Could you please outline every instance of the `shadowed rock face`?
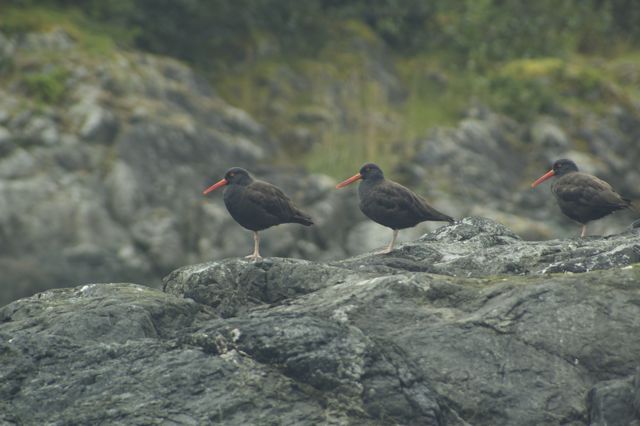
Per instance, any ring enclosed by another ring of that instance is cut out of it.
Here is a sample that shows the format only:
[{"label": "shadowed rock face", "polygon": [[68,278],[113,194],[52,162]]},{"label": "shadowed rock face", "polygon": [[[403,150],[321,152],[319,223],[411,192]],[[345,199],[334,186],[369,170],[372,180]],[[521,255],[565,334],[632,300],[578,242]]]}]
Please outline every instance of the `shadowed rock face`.
[{"label": "shadowed rock face", "polygon": [[164,293],[134,284],[93,284],[71,289],[52,290],[0,308],[0,420],[7,424],[80,423],[256,424],[467,425],[553,424],[640,425],[640,338],[640,270],[637,264],[640,238],[636,230],[618,236],[532,243],[523,241],[502,225],[482,218],[468,218],[401,247],[388,256],[367,255],[328,264],[273,257],[258,263],[232,259],[180,268],[165,278]]}]

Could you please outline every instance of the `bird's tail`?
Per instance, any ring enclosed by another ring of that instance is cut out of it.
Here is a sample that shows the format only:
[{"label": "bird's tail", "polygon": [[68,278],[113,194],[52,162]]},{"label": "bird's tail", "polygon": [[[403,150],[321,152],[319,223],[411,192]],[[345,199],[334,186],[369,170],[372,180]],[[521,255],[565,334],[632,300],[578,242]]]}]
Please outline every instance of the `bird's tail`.
[{"label": "bird's tail", "polygon": [[628,204],[628,208],[629,208],[635,212],[638,213],[640,213],[640,201],[636,200],[632,200],[630,199],[624,198],[624,202],[625,200]]},{"label": "bird's tail", "polygon": [[431,210],[432,218],[428,220],[437,221],[446,221],[450,223],[451,224],[455,222],[455,219],[446,214],[443,213],[437,210],[432,208]]},{"label": "bird's tail", "polygon": [[303,212],[299,210],[295,210],[295,214],[293,217],[293,222],[301,224],[305,226],[310,226],[314,224],[314,223],[311,217]]}]

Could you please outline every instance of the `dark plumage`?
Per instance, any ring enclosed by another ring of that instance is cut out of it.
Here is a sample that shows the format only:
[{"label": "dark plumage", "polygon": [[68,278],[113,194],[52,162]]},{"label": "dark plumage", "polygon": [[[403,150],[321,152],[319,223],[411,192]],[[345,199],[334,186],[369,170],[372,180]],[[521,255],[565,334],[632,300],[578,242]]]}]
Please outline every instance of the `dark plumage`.
[{"label": "dark plumage", "polygon": [[368,163],[361,167],[359,173],[337,185],[338,189],[362,179],[358,189],[361,211],[372,220],[393,230],[393,237],[387,248],[379,253],[388,253],[392,250],[399,230],[412,227],[424,221],[443,221],[454,222],[453,218],[440,212],[428,205],[424,199],[407,188],[399,184],[384,178],[383,172],[376,164]]},{"label": "dark plumage", "polygon": [[631,207],[631,201],[617,193],[608,183],[592,175],[580,172],[573,161],[566,159],[560,159],[553,163],[552,169],[532,183],[532,188],[552,177],[557,177],[556,181],[551,185],[551,190],[555,197],[562,212],[571,219],[583,225],[581,237],[585,236],[587,223],[593,220],[599,219],[615,211]]},{"label": "dark plumage", "polygon": [[287,196],[277,187],[264,181],[256,180],[244,169],[235,166],[227,171],[223,179],[208,188],[203,192],[206,194],[222,186],[226,186],[224,193],[225,206],[235,221],[245,228],[254,232],[254,252],[247,257],[255,260],[261,258],[259,251],[259,236],[258,232],[273,226],[285,223],[297,223],[307,226],[313,225],[313,219],[297,208]]}]

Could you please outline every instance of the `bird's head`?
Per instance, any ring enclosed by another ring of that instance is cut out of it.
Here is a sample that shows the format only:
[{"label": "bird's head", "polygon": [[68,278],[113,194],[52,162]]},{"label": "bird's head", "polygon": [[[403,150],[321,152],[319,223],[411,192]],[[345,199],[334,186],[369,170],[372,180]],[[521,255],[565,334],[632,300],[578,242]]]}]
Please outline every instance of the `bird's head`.
[{"label": "bird's head", "polygon": [[238,167],[234,167],[226,171],[224,178],[219,181],[213,185],[207,188],[203,193],[205,195],[215,190],[216,189],[226,185],[236,185],[245,186],[251,183],[253,180],[248,171],[242,168]]},{"label": "bird's head", "polygon": [[384,179],[384,175],[382,171],[379,166],[373,163],[367,163],[362,166],[357,174],[342,182],[337,185],[336,188],[341,188],[346,186],[361,179],[364,180],[371,180]]},{"label": "bird's head", "polygon": [[561,159],[554,162],[552,166],[552,170],[554,171],[554,176],[562,176],[568,173],[574,172],[578,172],[578,167],[572,160],[566,159]]},{"label": "bird's head", "polygon": [[532,183],[531,187],[534,188],[541,183],[550,178],[555,176],[558,177],[574,172],[578,172],[578,167],[572,160],[566,159],[561,159],[554,162],[551,169],[546,173]]}]

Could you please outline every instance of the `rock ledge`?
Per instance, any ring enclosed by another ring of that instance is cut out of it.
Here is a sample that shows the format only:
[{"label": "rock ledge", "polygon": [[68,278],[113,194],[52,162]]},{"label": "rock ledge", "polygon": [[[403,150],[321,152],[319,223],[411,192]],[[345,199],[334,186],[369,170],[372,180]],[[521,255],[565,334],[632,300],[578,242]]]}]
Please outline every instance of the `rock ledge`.
[{"label": "rock ledge", "polygon": [[467,218],[406,244],[387,256],[366,255],[326,264],[290,259],[270,258],[258,263],[232,259],[180,268],[165,278],[165,293],[133,284],[92,284],[70,289],[51,290],[0,308],[0,422],[4,424],[69,423],[257,424],[452,425],[553,424],[640,425],[640,340],[637,336],[640,321],[640,236],[637,230],[609,237],[531,242],[522,241],[504,226],[483,218]]}]

